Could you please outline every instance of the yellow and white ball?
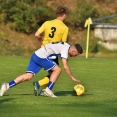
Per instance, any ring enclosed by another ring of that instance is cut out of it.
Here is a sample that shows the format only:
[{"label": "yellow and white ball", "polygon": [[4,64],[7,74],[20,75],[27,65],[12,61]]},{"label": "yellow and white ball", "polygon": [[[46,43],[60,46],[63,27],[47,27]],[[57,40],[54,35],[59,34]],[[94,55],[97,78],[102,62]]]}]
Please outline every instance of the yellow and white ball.
[{"label": "yellow and white ball", "polygon": [[80,84],[78,84],[74,86],[74,90],[77,96],[82,96],[84,94],[85,90],[84,86]]}]

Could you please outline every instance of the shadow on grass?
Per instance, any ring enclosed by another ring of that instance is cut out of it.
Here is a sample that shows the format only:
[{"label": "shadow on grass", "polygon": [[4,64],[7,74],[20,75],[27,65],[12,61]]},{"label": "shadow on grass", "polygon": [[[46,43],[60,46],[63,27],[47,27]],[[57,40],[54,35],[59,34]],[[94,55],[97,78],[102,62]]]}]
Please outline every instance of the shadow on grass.
[{"label": "shadow on grass", "polygon": [[30,94],[24,93],[26,94],[13,94],[16,95],[25,95],[23,96],[28,95],[26,96],[31,95],[32,95],[34,94]]},{"label": "shadow on grass", "polygon": [[[76,93],[73,91],[59,91],[54,93],[56,94],[54,95],[61,96],[68,96],[69,95],[76,96]],[[94,95],[92,94],[85,94],[87,93],[83,94],[83,96]]]},{"label": "shadow on grass", "polygon": [[59,91],[54,93],[58,96],[65,96],[69,95],[76,96],[75,93],[76,92],[70,91]]},{"label": "shadow on grass", "polygon": [[0,101],[0,105],[4,103],[11,102],[9,101],[16,99],[14,98],[10,98],[8,99],[1,99]]},{"label": "shadow on grass", "polygon": [[[58,96],[68,96],[69,95],[76,96],[76,93],[73,91],[58,91],[53,93]],[[24,93],[26,94],[13,94],[11,95],[15,95],[19,96],[17,95],[22,96],[29,96],[27,95],[32,96],[35,94],[31,93],[33,94],[29,93],[31,94],[27,93]],[[83,96],[93,95],[94,94],[89,94],[85,93]]]},{"label": "shadow on grass", "polygon": [[10,95],[15,96],[24,96],[33,95],[35,94],[30,94],[26,93],[24,94],[16,94],[4,95],[7,96],[12,96]]},{"label": "shadow on grass", "polygon": [[[55,95],[60,96],[66,96],[71,95],[72,96],[76,96],[76,93],[75,92],[70,90],[71,91],[58,91],[54,92]],[[4,95],[5,96],[34,96],[34,94],[32,93],[26,93],[20,94],[22,93],[18,94],[14,94]],[[94,94],[90,94],[84,93],[83,96],[89,96]]]}]

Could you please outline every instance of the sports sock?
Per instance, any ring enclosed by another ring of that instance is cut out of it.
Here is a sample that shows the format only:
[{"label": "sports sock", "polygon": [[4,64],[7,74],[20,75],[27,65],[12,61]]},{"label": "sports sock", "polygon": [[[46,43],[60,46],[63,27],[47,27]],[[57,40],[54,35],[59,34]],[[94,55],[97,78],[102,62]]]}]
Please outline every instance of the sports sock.
[{"label": "sports sock", "polygon": [[50,78],[47,77],[43,78],[43,79],[38,81],[40,86],[42,86],[48,84],[49,80],[49,79]]},{"label": "sports sock", "polygon": [[36,81],[36,85],[39,90],[40,85],[38,81]]},{"label": "sports sock", "polygon": [[9,84],[9,88],[10,88],[16,85],[15,81],[13,80],[8,83]]},{"label": "sports sock", "polygon": [[47,86],[51,91],[54,85],[54,82],[49,81],[49,82]]},{"label": "sports sock", "polygon": [[44,89],[47,87],[47,84],[43,85],[42,84],[41,88]]}]

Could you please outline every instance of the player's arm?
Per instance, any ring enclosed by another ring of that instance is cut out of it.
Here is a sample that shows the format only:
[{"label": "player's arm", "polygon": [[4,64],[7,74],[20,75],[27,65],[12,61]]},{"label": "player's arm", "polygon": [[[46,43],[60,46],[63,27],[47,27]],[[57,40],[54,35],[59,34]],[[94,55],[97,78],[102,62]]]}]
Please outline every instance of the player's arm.
[{"label": "player's arm", "polygon": [[37,30],[37,33],[36,31],[35,36],[38,40],[42,42],[43,41],[43,37],[41,33]]},{"label": "player's arm", "polygon": [[36,31],[35,36],[38,40],[42,42],[44,38],[44,36],[42,35],[45,30],[45,26],[46,22],[44,23],[43,23],[41,27]]},{"label": "player's arm", "polygon": [[69,76],[73,81],[80,82],[80,80],[76,79],[72,74],[70,68],[69,68],[67,60],[64,58],[62,58],[62,61],[64,69]]}]

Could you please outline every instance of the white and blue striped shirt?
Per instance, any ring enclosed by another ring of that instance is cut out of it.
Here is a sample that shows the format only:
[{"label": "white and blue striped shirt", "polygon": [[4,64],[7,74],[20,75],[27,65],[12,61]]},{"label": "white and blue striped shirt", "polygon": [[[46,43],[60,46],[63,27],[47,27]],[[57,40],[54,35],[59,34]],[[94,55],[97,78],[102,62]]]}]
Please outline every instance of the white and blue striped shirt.
[{"label": "white and blue striped shirt", "polygon": [[41,58],[47,58],[53,56],[60,56],[62,58],[68,59],[68,51],[70,47],[71,46],[67,43],[63,42],[53,42],[55,43],[51,43],[47,44],[36,51],[35,52],[36,55]]}]

